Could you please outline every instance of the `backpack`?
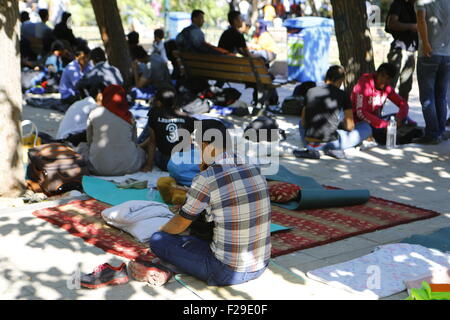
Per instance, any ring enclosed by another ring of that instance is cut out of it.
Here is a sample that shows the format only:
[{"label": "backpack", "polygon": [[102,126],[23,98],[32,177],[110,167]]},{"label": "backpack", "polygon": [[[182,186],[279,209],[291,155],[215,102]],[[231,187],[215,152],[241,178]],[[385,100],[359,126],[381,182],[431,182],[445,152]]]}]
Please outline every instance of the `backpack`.
[{"label": "backpack", "polygon": [[240,92],[234,88],[226,88],[215,94],[214,95],[213,99],[212,99],[215,104],[215,105],[222,106],[228,106],[232,104],[238,100],[241,96]]},{"label": "backpack", "polygon": [[293,96],[290,96],[286,97],[282,104],[281,109],[281,113],[287,115],[291,115],[300,116],[301,114],[302,109],[304,105],[304,99],[303,97]]},{"label": "backpack", "polygon": [[[244,131],[244,138],[253,142],[268,141],[266,142],[278,141],[278,140],[282,141],[286,139],[286,135],[284,130],[278,128],[278,123],[273,119],[265,116],[261,116],[254,120],[248,125]],[[274,135],[271,130],[276,130],[276,134]],[[262,130],[268,130],[264,135]]]},{"label": "backpack", "polygon": [[191,44],[191,38],[190,31],[193,27],[191,26],[185,28],[176,36],[175,41],[177,48],[181,51],[192,51]]},{"label": "backpack", "polygon": [[80,154],[76,153],[73,149],[61,143],[49,143],[33,148],[28,151],[29,165],[27,173],[30,180],[39,184],[42,191],[49,196],[60,194],[72,190],[82,190],[82,177],[89,174],[87,164],[83,159]]},{"label": "backpack", "polygon": [[305,99],[308,90],[314,87],[316,87],[316,83],[312,81],[306,81],[300,84],[295,87],[293,92],[293,96],[302,97],[304,97]]}]

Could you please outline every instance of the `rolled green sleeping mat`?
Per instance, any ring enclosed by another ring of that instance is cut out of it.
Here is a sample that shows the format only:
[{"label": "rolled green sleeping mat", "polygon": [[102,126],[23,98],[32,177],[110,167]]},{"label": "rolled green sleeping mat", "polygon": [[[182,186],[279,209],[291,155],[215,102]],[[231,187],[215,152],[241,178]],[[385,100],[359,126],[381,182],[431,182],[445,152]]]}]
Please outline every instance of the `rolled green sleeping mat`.
[{"label": "rolled green sleeping mat", "polygon": [[273,203],[276,205],[290,210],[307,209],[315,209],[335,207],[359,205],[366,203],[370,197],[370,192],[367,190],[338,190],[334,189],[330,190],[317,183],[313,178],[304,176],[299,176],[291,172],[283,166],[280,166],[279,171],[276,175],[267,175],[265,179],[291,183],[301,187],[301,195],[298,200],[282,204],[280,203]]},{"label": "rolled green sleeping mat", "polygon": [[313,178],[305,176],[300,176],[295,174],[291,172],[283,166],[280,166],[277,175],[267,175],[265,176],[267,180],[272,180],[285,182],[294,184],[299,186],[303,189],[324,189],[324,187],[315,181]]},{"label": "rolled green sleeping mat", "polygon": [[301,196],[300,200],[288,202],[289,203],[273,203],[277,206],[291,210],[308,209],[315,209],[347,206],[360,205],[366,203],[370,197],[370,192],[367,190],[330,190],[324,189],[320,190],[316,189],[302,189],[300,192]]},{"label": "rolled green sleeping mat", "polygon": [[367,190],[301,190],[301,198],[299,202],[297,209],[312,209],[347,206],[360,205],[365,203],[369,200],[370,196],[370,192]]}]

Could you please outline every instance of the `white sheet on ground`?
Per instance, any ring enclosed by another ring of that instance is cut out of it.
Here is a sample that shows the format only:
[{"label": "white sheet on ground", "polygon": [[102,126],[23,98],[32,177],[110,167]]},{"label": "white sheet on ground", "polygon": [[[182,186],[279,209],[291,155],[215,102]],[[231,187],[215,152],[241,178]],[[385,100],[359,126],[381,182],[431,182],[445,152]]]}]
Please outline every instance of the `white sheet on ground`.
[{"label": "white sheet on ground", "polygon": [[404,291],[406,288],[404,281],[416,277],[428,274],[431,274],[437,270],[444,270],[450,268],[450,255],[446,254],[434,249],[430,249],[419,245],[415,245],[400,243],[380,246],[376,248],[373,253],[350,261],[314,270],[307,273],[308,278],[325,283],[330,286],[345,289],[357,293],[362,293],[370,295],[376,298],[383,298]]},{"label": "white sheet on ground", "polygon": [[122,204],[103,210],[101,214],[103,218],[108,224],[123,230],[129,233],[141,242],[148,242],[153,233],[155,233],[159,228],[161,226],[168,222],[174,215],[169,209],[167,205],[158,202],[150,201],[128,201]]}]

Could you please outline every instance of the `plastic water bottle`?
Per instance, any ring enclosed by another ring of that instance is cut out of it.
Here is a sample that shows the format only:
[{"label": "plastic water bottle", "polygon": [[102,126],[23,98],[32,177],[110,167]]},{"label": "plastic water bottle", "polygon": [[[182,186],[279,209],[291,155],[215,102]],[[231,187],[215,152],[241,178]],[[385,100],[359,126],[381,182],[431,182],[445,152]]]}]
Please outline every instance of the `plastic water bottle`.
[{"label": "plastic water bottle", "polygon": [[387,149],[391,149],[396,148],[397,125],[396,121],[394,117],[395,116],[391,116],[387,129],[386,146]]},{"label": "plastic water bottle", "polygon": [[149,188],[149,190],[146,197],[148,201],[155,201],[156,195],[157,197],[158,190],[154,188]]}]

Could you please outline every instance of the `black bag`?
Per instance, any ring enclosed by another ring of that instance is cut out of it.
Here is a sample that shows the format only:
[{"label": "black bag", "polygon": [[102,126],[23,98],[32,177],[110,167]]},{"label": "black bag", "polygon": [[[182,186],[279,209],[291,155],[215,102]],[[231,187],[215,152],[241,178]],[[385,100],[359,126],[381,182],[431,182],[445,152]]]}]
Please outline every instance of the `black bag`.
[{"label": "black bag", "polygon": [[290,97],[286,97],[282,104],[281,109],[281,113],[287,115],[292,115],[301,116],[301,112],[304,105],[304,98],[300,96],[288,96]]},{"label": "black bag", "polygon": [[[396,140],[398,145],[411,144],[414,139],[419,138],[423,136],[423,131],[421,128],[405,125],[397,129],[397,136]],[[381,145],[386,145],[387,136],[387,130],[376,130],[373,132],[373,136],[376,142]]]},{"label": "black bag", "polygon": [[298,85],[294,88],[293,95],[293,96],[306,98],[307,91],[312,88],[315,87],[316,87],[316,83],[312,81],[306,81]]},{"label": "black bag", "polygon": [[228,106],[232,104],[236,101],[241,97],[241,93],[237,90],[234,88],[225,88],[215,95],[212,100],[216,104],[214,105],[223,106]]},{"label": "black bag", "polygon": [[205,241],[210,242],[212,241],[213,237],[214,222],[207,222],[205,216],[205,211],[203,211],[198,217],[197,219],[192,222],[189,228],[190,232],[190,235]]},{"label": "black bag", "polygon": [[244,131],[244,138],[253,142],[265,141],[269,142],[281,140],[282,141],[286,139],[286,136],[284,130],[279,129],[277,122],[273,119],[265,116],[261,116],[256,119],[249,124]]}]

